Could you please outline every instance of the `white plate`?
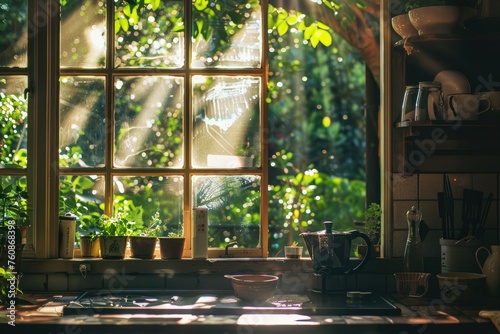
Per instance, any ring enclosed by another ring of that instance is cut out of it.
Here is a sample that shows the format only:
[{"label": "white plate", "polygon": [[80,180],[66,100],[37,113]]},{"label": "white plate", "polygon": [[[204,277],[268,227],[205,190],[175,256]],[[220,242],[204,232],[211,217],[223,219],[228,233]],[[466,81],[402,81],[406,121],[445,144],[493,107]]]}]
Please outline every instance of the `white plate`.
[{"label": "white plate", "polygon": [[447,95],[451,94],[455,94],[470,93],[471,89],[470,84],[466,76],[462,73],[457,71],[451,70],[445,70],[440,72],[435,76],[434,81],[442,82],[442,90],[445,101],[447,100]]}]

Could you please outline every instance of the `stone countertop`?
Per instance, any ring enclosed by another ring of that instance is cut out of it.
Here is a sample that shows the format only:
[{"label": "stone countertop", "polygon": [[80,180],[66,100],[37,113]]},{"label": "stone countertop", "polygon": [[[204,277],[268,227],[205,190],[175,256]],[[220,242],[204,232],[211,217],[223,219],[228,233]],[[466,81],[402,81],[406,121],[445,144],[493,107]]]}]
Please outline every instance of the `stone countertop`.
[{"label": "stone countertop", "polygon": [[[273,314],[251,313],[240,315],[201,315],[179,314],[157,315],[133,314],[111,315],[85,314],[70,316],[62,316],[62,307],[79,293],[60,295],[53,293],[25,293],[15,306],[15,312],[11,312],[4,307],[0,312],[0,333],[31,333],[122,333],[126,332],[143,333],[162,333],[166,332],[185,333],[232,333],[245,334],[293,332],[303,332],[306,325],[308,333],[331,333],[333,329],[337,333],[441,333],[445,332],[458,333],[499,333],[491,321],[478,316],[481,310],[500,310],[500,301],[487,299],[481,301],[480,305],[462,306],[446,304],[438,298],[400,298],[394,295],[384,296],[402,310],[402,314],[397,316],[327,316],[292,314]],[[23,304],[22,299],[30,302]]]}]

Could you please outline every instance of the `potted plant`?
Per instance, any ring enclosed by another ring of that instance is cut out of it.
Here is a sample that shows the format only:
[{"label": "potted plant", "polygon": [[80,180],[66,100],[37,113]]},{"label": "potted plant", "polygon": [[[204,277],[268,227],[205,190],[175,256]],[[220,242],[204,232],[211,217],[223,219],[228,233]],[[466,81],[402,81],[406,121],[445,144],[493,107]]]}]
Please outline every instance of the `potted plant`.
[{"label": "potted plant", "polygon": [[[364,216],[364,220],[361,222],[356,222],[355,225],[362,226],[364,227],[365,233],[369,238],[372,244],[372,256],[375,257],[380,254],[381,225],[381,216],[382,212],[380,204],[376,203],[371,203],[365,211]],[[366,253],[367,249],[366,250],[367,245],[357,245],[357,253],[359,257],[363,257]]]},{"label": "potted plant", "polygon": [[97,232],[90,232],[89,234],[85,235],[80,235],[80,245],[81,257],[83,257],[98,258],[99,256],[100,247],[99,240],[99,233]]},{"label": "potted plant", "polygon": [[303,246],[299,246],[299,245],[297,241],[293,241],[291,245],[287,246],[284,247],[284,249],[285,257],[289,259],[300,259],[303,251]]},{"label": "potted plant", "polygon": [[[0,304],[5,304],[10,299],[9,295],[14,295],[19,292],[18,287],[22,254],[25,243],[22,230],[28,227],[27,201],[28,195],[24,188],[19,185],[15,186],[11,184],[6,186],[0,185],[0,208],[1,212],[0,221]],[[12,282],[14,282],[14,291],[11,290]]]},{"label": "potted plant", "polygon": [[99,238],[101,257],[104,259],[124,259],[128,237],[135,231],[135,222],[129,221],[128,213],[121,210],[111,217],[104,214],[99,217],[97,223],[101,231]]},{"label": "potted plant", "polygon": [[153,259],[156,245],[157,239],[161,234],[163,230],[159,212],[157,211],[150,221],[149,224],[140,229],[137,229],[134,234],[129,237],[131,254],[131,258],[149,259]]},{"label": "potted plant", "polygon": [[173,232],[169,232],[167,237],[159,237],[161,259],[181,259],[183,254],[185,239],[182,228],[180,230]]}]

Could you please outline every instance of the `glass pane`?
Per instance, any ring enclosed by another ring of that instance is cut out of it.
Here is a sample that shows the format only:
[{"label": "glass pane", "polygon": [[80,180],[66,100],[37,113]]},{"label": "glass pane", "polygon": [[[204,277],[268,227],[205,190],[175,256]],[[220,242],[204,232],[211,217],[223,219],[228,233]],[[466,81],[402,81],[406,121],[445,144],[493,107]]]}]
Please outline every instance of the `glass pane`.
[{"label": "glass pane", "polygon": [[70,212],[78,216],[77,233],[86,235],[96,230],[92,226],[92,222],[104,213],[105,183],[105,179],[103,176],[91,175],[66,175],[60,176],[59,191],[59,214],[61,215]]},{"label": "glass pane", "polygon": [[62,77],[60,83],[60,121],[59,143],[60,157],[59,162],[61,167],[89,167],[104,166],[105,160],[105,136],[106,132],[105,109],[105,79],[102,77]]},{"label": "glass pane", "polygon": [[246,1],[240,0],[218,2],[216,7],[213,2],[197,0],[193,2],[193,35],[192,62],[191,67],[195,68],[212,67],[235,68],[260,68],[262,51],[261,38],[262,17],[259,0]]},{"label": "glass pane", "polygon": [[222,248],[230,241],[236,241],[239,247],[253,248],[260,247],[260,211],[261,181],[260,177],[252,175],[234,176],[212,176],[197,176],[193,177],[193,207],[207,207],[209,211],[209,247]]},{"label": "glass pane", "polygon": [[4,168],[27,167],[27,139],[28,123],[27,118],[28,114],[27,107],[27,102],[24,98],[24,90],[27,86],[27,78],[23,76],[9,76],[0,78],[0,168]]},{"label": "glass pane", "polygon": [[206,167],[221,168],[259,167],[261,158],[260,141],[260,124],[261,116],[260,109],[261,101],[260,90],[261,80],[257,77],[217,77],[195,76],[193,80],[193,145],[192,156],[193,166],[200,168]]},{"label": "glass pane", "polygon": [[61,67],[105,68],[106,64],[105,60],[106,48],[106,1],[76,0],[67,1],[65,5],[61,6]]},{"label": "glass pane", "polygon": [[115,80],[115,147],[114,162],[115,166],[124,167],[179,168],[184,165],[183,150],[183,112],[184,94],[183,90],[184,80],[178,77],[156,76],[148,77],[120,77]]},{"label": "glass pane", "polygon": [[27,44],[28,40],[27,33],[27,0],[3,0],[0,4],[0,67],[27,67]]},{"label": "glass pane", "polygon": [[142,8],[139,4],[134,7],[122,0],[120,6],[115,6],[115,42],[116,52],[115,67],[146,67],[169,68],[180,68],[184,66],[184,12],[183,1],[153,1]]},{"label": "glass pane", "polygon": [[116,176],[114,179],[114,197],[113,201],[115,210],[122,210],[129,213],[129,217],[135,222],[138,227],[142,226],[141,230],[136,230],[134,234],[144,233],[149,235],[148,228],[157,213],[158,217],[162,222],[162,228],[159,236],[166,236],[172,232],[179,232],[183,233],[183,198],[184,180],[182,176]]}]

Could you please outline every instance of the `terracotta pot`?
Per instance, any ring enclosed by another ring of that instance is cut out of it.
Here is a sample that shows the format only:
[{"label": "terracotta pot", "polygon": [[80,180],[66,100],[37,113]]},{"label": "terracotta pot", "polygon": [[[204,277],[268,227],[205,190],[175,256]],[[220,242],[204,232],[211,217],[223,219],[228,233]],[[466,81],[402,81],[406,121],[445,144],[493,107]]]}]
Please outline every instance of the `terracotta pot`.
[{"label": "terracotta pot", "polygon": [[184,237],[179,238],[163,237],[159,237],[160,247],[160,254],[162,259],[181,259],[183,254],[185,239]]},{"label": "terracotta pot", "polygon": [[99,243],[99,238],[94,239],[93,241],[91,236],[81,236],[80,239],[80,243],[81,257],[92,257],[96,258],[99,257],[100,244]]},{"label": "terracotta pot", "polygon": [[132,258],[149,259],[153,259],[156,245],[157,237],[139,236],[129,236],[131,256]]},{"label": "terracotta pot", "polygon": [[101,257],[104,259],[123,259],[125,256],[125,252],[127,244],[127,236],[100,236],[99,241],[100,245]]},{"label": "terracotta pot", "polygon": [[[360,258],[364,258],[364,257],[367,252],[367,245],[358,245],[357,248],[358,257]],[[372,258],[379,257],[380,255],[380,245],[372,245],[372,249],[371,256]]]}]

